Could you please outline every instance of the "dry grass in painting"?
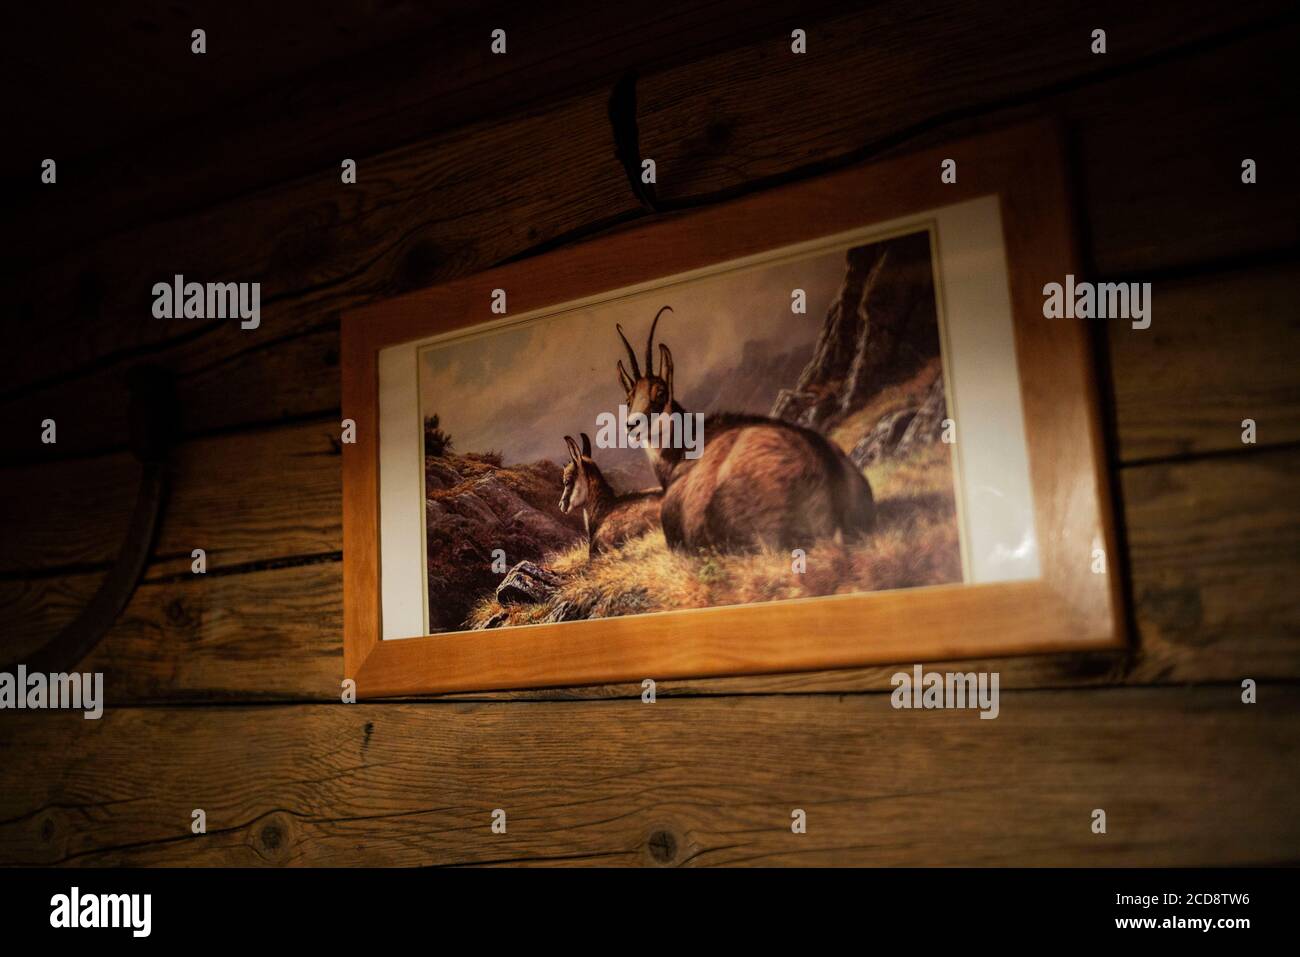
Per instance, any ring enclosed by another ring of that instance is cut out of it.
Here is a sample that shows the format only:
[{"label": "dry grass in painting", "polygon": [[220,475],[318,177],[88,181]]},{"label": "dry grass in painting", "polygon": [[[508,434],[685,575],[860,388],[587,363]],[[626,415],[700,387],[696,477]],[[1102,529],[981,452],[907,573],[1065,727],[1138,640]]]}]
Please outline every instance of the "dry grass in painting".
[{"label": "dry grass in painting", "polygon": [[949,445],[934,442],[907,459],[887,462],[865,470],[878,502],[877,527],[872,534],[856,542],[817,541],[806,548],[806,572],[794,574],[791,553],[769,549],[745,554],[692,553],[669,550],[660,530],[628,542],[620,549],[588,561],[585,542],[546,557],[543,564],[564,581],[545,603],[502,606],[491,596],[475,605],[467,624],[475,628],[504,613],[499,625],[518,625],[833,595],[962,581]]}]

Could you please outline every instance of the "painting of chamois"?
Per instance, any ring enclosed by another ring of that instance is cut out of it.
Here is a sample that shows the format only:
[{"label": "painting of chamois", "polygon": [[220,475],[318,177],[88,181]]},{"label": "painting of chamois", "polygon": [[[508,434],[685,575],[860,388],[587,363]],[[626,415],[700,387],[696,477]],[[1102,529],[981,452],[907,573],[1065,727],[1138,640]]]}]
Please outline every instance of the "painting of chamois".
[{"label": "painting of chamois", "polygon": [[[955,457],[939,426],[949,416],[942,314],[934,285],[936,248],[930,228],[863,242],[852,239],[668,278],[659,285],[617,290],[551,313],[418,344],[416,396],[423,418],[424,579],[430,631],[496,629],[857,594],[964,582]],[[806,312],[786,306],[795,287],[806,292]]]},{"label": "painting of chamois", "polygon": [[696,459],[688,456],[677,437],[686,411],[673,393],[673,357],[667,345],[659,344],[659,371],[654,371],[654,333],[661,315],[672,308],[665,306],[655,315],[645,347],[643,370],[620,325],[616,327],[627,353],[630,370],[619,359],[618,370],[630,417],[638,412],[659,425],[651,441],[642,443],[664,491],[660,517],[668,546],[680,550],[742,551],[765,545],[783,548],[806,546],[823,537],[857,538],[873,528],[875,508],[870,484],[842,451],[817,432],[788,422],[754,415],[715,413],[703,419],[704,450]]},{"label": "painting of chamois", "polygon": [[563,489],[559,505],[561,512],[568,514],[573,508],[581,508],[587,532],[589,558],[593,557],[649,530],[659,526],[662,493],[657,491],[616,494],[592,458],[591,442],[587,434],[581,433],[581,446],[570,436],[564,436],[569,454],[569,462],[565,465],[562,477]]}]

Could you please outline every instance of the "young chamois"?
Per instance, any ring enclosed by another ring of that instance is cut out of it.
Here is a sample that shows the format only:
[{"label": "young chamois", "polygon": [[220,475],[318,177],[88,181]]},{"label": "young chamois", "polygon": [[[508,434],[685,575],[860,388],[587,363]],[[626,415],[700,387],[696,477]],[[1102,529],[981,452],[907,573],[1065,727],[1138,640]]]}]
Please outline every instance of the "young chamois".
[{"label": "young chamois", "polygon": [[588,556],[593,557],[607,549],[620,545],[627,540],[659,526],[659,516],[662,493],[658,491],[616,494],[592,459],[590,438],[583,432],[581,449],[572,437],[564,436],[570,458],[563,471],[563,489],[559,507],[566,514],[576,507],[581,507],[588,538]]},{"label": "young chamois", "polygon": [[748,550],[764,544],[782,548],[806,546],[823,536],[855,537],[872,529],[875,508],[869,483],[841,450],[816,432],[785,421],[759,416],[723,413],[706,416],[703,426],[704,449],[695,458],[685,455],[680,438],[685,411],[673,394],[673,358],[667,345],[659,344],[660,367],[656,375],[653,363],[653,341],[658,319],[670,307],[664,306],[655,317],[646,345],[644,371],[620,326],[616,327],[625,347],[631,370],[618,361],[619,379],[625,391],[629,417],[639,412],[655,424],[643,445],[664,490],[661,519],[668,546],[678,549]]}]

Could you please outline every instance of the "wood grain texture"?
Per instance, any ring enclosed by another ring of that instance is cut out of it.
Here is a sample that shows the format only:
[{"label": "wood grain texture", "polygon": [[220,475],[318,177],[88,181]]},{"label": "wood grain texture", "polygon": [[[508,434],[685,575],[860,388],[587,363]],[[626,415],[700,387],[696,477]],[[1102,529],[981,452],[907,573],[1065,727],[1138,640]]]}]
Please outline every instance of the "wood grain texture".
[{"label": "wood grain texture", "polygon": [[[215,699],[229,700],[288,699],[339,700],[342,675],[341,616],[341,573],[337,554],[318,563],[229,575],[194,576],[187,572],[162,581],[140,585],[124,613],[80,668],[105,672],[110,701],[125,705],[136,701]],[[98,587],[100,575],[87,574],[28,580],[0,580],[0,613],[13,622],[0,643],[0,656],[6,661],[36,647],[77,614]]]},{"label": "wood grain texture", "polygon": [[[149,578],[189,571],[194,548],[206,550],[209,572],[219,573],[234,566],[339,551],[341,536],[339,473],[340,420],[333,418],[212,437],[180,444],[172,458],[170,493],[148,571]],[[0,499],[0,526],[7,531],[0,543],[0,574],[36,571],[52,567],[107,564],[121,547],[142,469],[129,452],[2,469],[8,494]]]},{"label": "wood grain texture", "polygon": [[[592,94],[507,122],[479,124],[374,158],[355,186],[341,186],[336,171],[194,214],[182,223],[160,222],[72,254],[48,270],[25,278],[10,309],[30,317],[29,332],[6,357],[5,391],[22,397],[3,412],[18,421],[37,410],[68,424],[60,433],[60,453],[111,448],[127,436],[122,370],[144,360],[165,366],[177,376],[180,424],[186,433],[321,411],[338,406],[337,312],[482,267],[628,206],[624,172],[608,158],[612,148],[604,94]],[[255,280],[261,282],[261,323],[256,330],[243,330],[236,321],[152,318],[152,285],[177,273],[195,281]],[[324,330],[331,332],[309,368],[288,369],[279,364],[279,344]],[[565,170],[549,189],[538,190],[532,178],[535,169]],[[6,451],[6,458],[31,457],[33,446]]]},{"label": "wood grain texture", "polygon": [[[627,220],[638,208],[614,159],[603,91],[572,97],[539,112],[474,125],[374,157],[356,186],[340,187],[335,170],[94,245],[27,277],[11,291],[9,308],[29,329],[6,356],[0,416],[19,424],[53,416],[61,422],[60,454],[109,449],[125,443],[124,368],[148,358],[178,374],[182,425],[188,434],[337,409],[337,315],[344,309],[483,269],[567,231]],[[1137,74],[1088,74],[1096,81],[1062,90],[1061,53],[1049,46],[1015,78],[1021,105],[1061,114],[1075,133],[1082,205],[1088,212],[1086,255],[1105,273],[1119,274],[1297,245],[1300,192],[1285,176],[1265,180],[1243,193],[1237,157],[1226,170],[1222,143],[1250,142],[1267,158],[1293,154],[1294,125],[1276,123],[1276,92],[1290,88],[1284,64],[1296,38],[1292,27],[1164,60]],[[786,172],[851,153],[874,131],[907,128],[916,118],[910,95],[931,84],[976,88],[969,78],[988,69],[988,50],[975,45],[900,98],[889,71],[861,40],[846,43],[834,75],[853,77],[841,90],[811,89],[796,110],[756,107],[774,92],[762,69],[714,56],[644,81],[642,128],[646,154],[658,156],[663,191],[698,167],[690,192],[731,189],[778,169]],[[200,279],[258,279],[263,282],[263,327],[242,332],[235,323],[152,320],[150,285],[176,272]],[[969,102],[970,113],[910,138],[908,147],[1007,122],[999,101]],[[0,462],[47,457],[36,428],[17,429],[18,440],[0,450]],[[846,32],[837,43],[870,34],[868,11],[856,34]],[[893,56],[900,71],[913,54],[900,48]],[[690,130],[705,117],[704,142]],[[1153,239],[1150,223],[1170,224]],[[800,85],[818,82],[810,70]]]},{"label": "wood grain texture", "polygon": [[[1074,135],[1080,205],[1088,211],[1084,251],[1101,275],[1133,274],[1300,243],[1300,188],[1288,178],[1250,188],[1239,181],[1243,148],[1284,166],[1299,144],[1295,128],[1276,119],[1300,105],[1292,86],[1270,72],[1286,62],[1300,35],[1292,18],[1272,23],[1266,31],[1201,49],[1195,31],[1169,31],[1169,17],[1155,7],[1129,8],[1139,20],[1120,28],[1108,19],[1109,51],[1104,58],[1092,55],[1083,40],[1099,22],[1092,6],[1066,12],[1039,6],[989,24],[966,12],[945,31],[943,43],[926,42],[934,26],[921,19],[892,24],[888,33],[829,28],[816,36],[816,72],[755,46],[731,53],[715,81],[701,82],[686,69],[659,74],[643,83],[644,109],[640,124],[644,154],[656,157],[662,193],[669,197],[710,193],[848,155],[872,142],[903,150],[943,143],[976,129],[1012,123],[1029,112],[1059,115]],[[899,31],[909,34],[907,58],[873,57],[873,43],[893,44]],[[1167,60],[1158,53],[1183,44],[1190,55]],[[1237,23],[1269,15],[1258,9]],[[1001,52],[986,60],[987,41]],[[1025,96],[1028,79],[1040,93]]]},{"label": "wood grain texture", "polygon": [[343,677],[355,683],[363,664],[380,643],[382,636],[377,626],[381,618],[381,558],[377,533],[380,507],[379,476],[379,447],[378,368],[376,351],[368,346],[369,327],[354,320],[345,324],[341,332],[343,406],[356,423],[355,443],[347,446],[342,458],[343,567],[342,571],[343,603]]},{"label": "wood grain texture", "polygon": [[[781,0],[664,0],[643,7],[586,0],[540,5],[521,0],[365,5],[281,2],[268,9],[213,9],[202,17],[213,43],[203,60],[189,54],[189,22],[175,23],[176,12],[136,18],[127,30],[118,11],[103,10],[83,31],[32,27],[29,38],[58,38],[57,53],[40,42],[21,48],[26,70],[75,46],[77,55],[62,74],[66,81],[24,92],[20,125],[33,146],[11,172],[16,180],[13,245],[0,245],[7,258],[32,259],[152,221],[167,219],[323,170],[337,172],[344,156],[359,161],[457,126],[509,114],[612,82],[626,69],[652,70],[788,33],[789,5]],[[59,156],[60,188],[54,195],[30,176],[30,153]],[[798,14],[804,25],[852,5],[851,0],[804,0]],[[497,26],[508,31],[508,56],[494,55],[488,41]],[[104,38],[113,45],[111,82],[105,82]],[[65,88],[81,89],[83,95],[67,99]]]},{"label": "wood grain texture", "polygon": [[[1291,492],[1300,462],[1300,450],[1280,449],[1255,454],[1123,469],[1122,492],[1135,605],[1136,647],[1132,653],[1088,653],[989,659],[961,663],[962,669],[1001,670],[1005,687],[1040,688],[1236,681],[1245,676],[1280,680],[1300,674],[1300,616],[1292,586],[1300,572],[1300,506]],[[84,666],[106,671],[113,702],[264,699],[335,700],[341,677],[342,581],[339,561],[327,556],[317,563],[201,578],[184,573],[143,585],[125,614]],[[0,614],[7,623],[4,649],[32,648],[74,615],[99,583],[97,574],[72,574],[28,580],[0,580]],[[829,693],[887,689],[896,667],[886,666],[751,677],[659,681],[660,695]],[[480,699],[640,697],[638,683],[455,696]]]},{"label": "wood grain texture", "polygon": [[[1264,63],[1283,64],[1300,40],[1300,28],[1292,21],[1269,28],[1264,34],[1232,42],[1212,52],[1049,101],[1043,105],[1058,111],[1077,133],[1079,201],[1088,212],[1087,248],[1093,272],[1101,277],[1153,278],[1150,274],[1231,259],[1253,261],[1274,251],[1300,248],[1300,185],[1290,180],[1273,182],[1258,192],[1241,182],[1242,160],[1249,156],[1272,167],[1300,149],[1300,134],[1294,124],[1277,123],[1278,116],[1300,109],[1300,94],[1294,84],[1278,83]],[[1149,153],[1137,144],[1150,143]]]},{"label": "wood grain texture", "polygon": [[[1257,706],[1242,705],[1236,688],[1004,693],[997,720],[980,720],[975,712],[894,710],[887,695],[570,703],[428,704],[117,710],[95,723],[69,713],[15,714],[0,727],[0,760],[26,786],[0,792],[0,864],[371,865],[485,864],[854,865],[1189,865],[1287,861],[1300,854],[1300,818],[1289,811],[1300,782],[1300,689],[1264,684]],[[190,835],[193,808],[205,809],[208,834]],[[1090,833],[1092,809],[1107,810],[1107,834]],[[793,808],[807,812],[807,834],[790,832]],[[506,810],[507,834],[491,833],[491,812]]]},{"label": "wood grain texture", "polygon": [[1249,451],[1242,443],[1242,419],[1255,419],[1257,446],[1292,443],[1300,439],[1300,319],[1294,304],[1300,284],[1300,264],[1291,262],[1152,285],[1154,310],[1151,328],[1138,331],[1121,322],[1107,325],[1120,456],[1121,461],[1208,452]]},{"label": "wood grain texture", "polygon": [[1294,584],[1300,575],[1300,507],[1294,494],[1300,454],[1295,448],[1213,460],[1125,470],[1122,477],[1133,591],[1142,631],[1142,654],[1155,680],[1187,680],[1179,660],[1213,647],[1225,678],[1234,673],[1247,678],[1257,669],[1279,675],[1300,675],[1300,608]]},{"label": "wood grain texture", "polygon": [[[458,5],[451,0],[365,9],[344,2],[328,1],[311,6],[293,2],[249,8],[207,4],[193,10],[160,4],[143,4],[128,13],[106,6],[86,9],[71,23],[66,10],[39,6],[14,10],[8,25],[23,42],[12,45],[14,68],[31,76],[61,57],[61,82],[36,85],[14,100],[11,114],[16,136],[44,144],[45,152],[68,162],[70,173],[87,154],[99,154],[90,169],[108,167],[103,154],[132,145],[141,150],[143,141],[200,113],[248,108],[259,92],[292,85],[295,78],[328,61],[350,60],[376,48],[388,47],[413,32],[425,33],[448,21]],[[200,57],[191,53],[191,30],[202,25],[209,38],[208,51]],[[5,157],[4,173],[26,177],[31,162]],[[202,152],[211,152],[222,130],[234,122],[209,131],[213,139]],[[84,212],[103,215],[113,207],[91,206]],[[121,184],[141,198],[135,182]],[[74,197],[81,191],[61,176]],[[187,140],[204,134],[190,126]],[[144,179],[148,170],[134,170],[133,175]]]}]

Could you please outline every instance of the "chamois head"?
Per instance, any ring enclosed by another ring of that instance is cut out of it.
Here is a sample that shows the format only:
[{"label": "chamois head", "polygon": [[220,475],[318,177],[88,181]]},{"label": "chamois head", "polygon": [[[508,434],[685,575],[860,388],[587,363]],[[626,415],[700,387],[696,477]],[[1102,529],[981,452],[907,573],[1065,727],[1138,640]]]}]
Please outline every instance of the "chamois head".
[{"label": "chamois head", "polygon": [[561,512],[566,513],[585,504],[588,496],[588,486],[586,478],[588,468],[594,468],[594,463],[591,458],[591,443],[586,433],[581,433],[581,449],[572,437],[565,435],[565,442],[569,450],[570,461],[565,466],[563,472],[563,490],[559,505]]},{"label": "chamois head", "polygon": [[640,368],[635,352],[618,324],[616,328],[626,349],[631,368],[630,374],[620,359],[617,366],[621,383],[626,393],[626,402],[629,418],[637,412],[649,418],[655,413],[671,413],[673,405],[673,363],[670,349],[661,343],[659,349],[660,365],[658,374],[655,374],[653,360],[653,339],[658,320],[665,311],[672,312],[671,306],[664,306],[657,313],[651,327],[644,354],[645,369]]}]

